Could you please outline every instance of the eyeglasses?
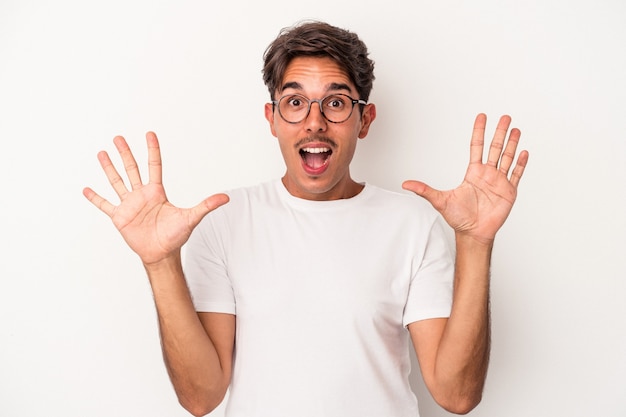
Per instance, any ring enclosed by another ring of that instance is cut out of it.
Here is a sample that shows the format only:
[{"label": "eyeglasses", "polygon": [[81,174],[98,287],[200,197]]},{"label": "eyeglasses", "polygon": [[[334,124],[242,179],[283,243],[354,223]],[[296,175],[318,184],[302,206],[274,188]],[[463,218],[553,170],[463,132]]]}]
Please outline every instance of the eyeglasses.
[{"label": "eyeglasses", "polygon": [[354,99],[344,94],[333,94],[321,99],[311,99],[299,94],[290,94],[282,97],[277,101],[273,99],[272,104],[278,107],[279,115],[287,122],[293,124],[299,123],[308,117],[312,103],[317,102],[320,108],[322,114],[330,123],[341,123],[347,120],[351,116],[355,104],[359,104],[364,105],[368,103],[364,100],[358,99]]}]

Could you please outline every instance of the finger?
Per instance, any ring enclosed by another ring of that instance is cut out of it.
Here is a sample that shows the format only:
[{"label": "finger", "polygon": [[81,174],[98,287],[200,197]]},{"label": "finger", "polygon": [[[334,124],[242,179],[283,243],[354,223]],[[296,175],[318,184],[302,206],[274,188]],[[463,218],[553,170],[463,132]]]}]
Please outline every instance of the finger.
[{"label": "finger", "polygon": [[521,134],[520,130],[516,128],[511,130],[505,149],[502,154],[499,167],[500,171],[506,175],[507,175],[515,157],[517,148]]},{"label": "finger", "polygon": [[482,163],[483,152],[484,148],[484,137],[486,122],[486,115],[481,113],[477,115],[474,123],[470,146],[470,163]]},{"label": "finger", "polygon": [[90,188],[87,187],[83,189],[83,195],[95,206],[110,217],[111,217],[116,207],[103,198]]},{"label": "finger", "polygon": [[490,146],[488,155],[487,164],[494,167],[497,167],[504,147],[504,143],[506,138],[507,132],[511,122],[511,117],[507,115],[503,115],[500,119],[496,128],[495,134]]},{"label": "finger", "polygon": [[225,194],[220,193],[207,198],[195,207],[191,208],[190,223],[191,228],[194,228],[208,213],[225,204],[229,202],[229,197]]},{"label": "finger", "polygon": [[102,151],[98,153],[98,159],[100,164],[104,171],[107,178],[115,191],[121,199],[129,192],[123,180],[114,166],[111,161],[109,156],[107,152]]},{"label": "finger", "polygon": [[120,136],[116,136],[114,139],[114,143],[120,155],[132,189],[134,190],[142,187],[142,183],[138,166],[134,157],[127,143],[124,138]]},{"label": "finger", "polygon": [[414,192],[414,193],[430,202],[430,203],[435,209],[440,210],[443,208],[444,203],[442,197],[441,198],[442,193],[438,190],[434,189],[426,184],[420,181],[409,180],[402,183],[402,187],[403,189]]},{"label": "finger", "polygon": [[520,152],[515,168],[513,170],[510,181],[513,186],[517,188],[529,159],[529,155],[528,151],[524,151]]},{"label": "finger", "polygon": [[162,184],[162,163],[159,143],[156,134],[153,132],[149,132],[146,134],[146,138],[148,149],[148,158],[149,178],[149,182],[151,183]]}]

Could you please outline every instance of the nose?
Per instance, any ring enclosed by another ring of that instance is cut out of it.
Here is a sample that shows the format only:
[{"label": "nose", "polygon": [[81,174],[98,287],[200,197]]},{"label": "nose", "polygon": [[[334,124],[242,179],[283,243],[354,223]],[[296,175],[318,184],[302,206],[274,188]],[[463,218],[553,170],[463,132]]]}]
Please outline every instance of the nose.
[{"label": "nose", "polygon": [[[309,113],[305,120],[305,128],[309,131],[324,131],[327,126],[327,122],[322,112],[322,107],[321,100],[311,100],[310,104]],[[315,103],[318,106],[314,106]]]}]

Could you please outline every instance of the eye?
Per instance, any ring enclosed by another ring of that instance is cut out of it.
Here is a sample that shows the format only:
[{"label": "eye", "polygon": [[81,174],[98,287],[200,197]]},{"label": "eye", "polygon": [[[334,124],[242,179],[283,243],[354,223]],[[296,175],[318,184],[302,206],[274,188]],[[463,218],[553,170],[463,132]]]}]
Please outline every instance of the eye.
[{"label": "eye", "polygon": [[329,110],[334,111],[340,111],[346,107],[346,99],[341,96],[337,95],[335,96],[331,96],[327,97],[324,101],[324,107]]},{"label": "eye", "polygon": [[285,98],[285,101],[289,107],[295,109],[299,108],[304,107],[306,106],[306,102],[303,98],[303,97],[298,95],[294,95]]}]

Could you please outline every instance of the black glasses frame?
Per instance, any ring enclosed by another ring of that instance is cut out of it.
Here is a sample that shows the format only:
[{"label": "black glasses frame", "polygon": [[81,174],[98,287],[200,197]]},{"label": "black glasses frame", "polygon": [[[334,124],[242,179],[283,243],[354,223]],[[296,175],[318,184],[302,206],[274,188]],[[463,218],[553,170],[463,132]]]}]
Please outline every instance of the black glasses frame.
[{"label": "black glasses frame", "polygon": [[[278,108],[278,113],[285,122],[292,124],[296,124],[301,122],[307,118],[310,113],[312,103],[318,103],[319,108],[321,113],[327,121],[335,124],[342,123],[349,119],[354,111],[354,107],[356,104],[365,105],[368,103],[364,100],[360,99],[354,99],[348,95],[339,93],[340,94],[331,94],[319,99],[311,99],[299,94],[290,94],[283,96],[278,100],[272,100],[271,102],[273,106]],[[346,97],[351,103],[351,108],[350,112],[345,119],[338,121],[331,120],[324,112],[322,103],[330,97],[334,97],[336,96]],[[307,102],[307,111],[301,119],[297,121],[290,121],[283,115],[280,109],[280,102],[287,98],[292,98],[294,97],[302,98],[302,99]]]}]

